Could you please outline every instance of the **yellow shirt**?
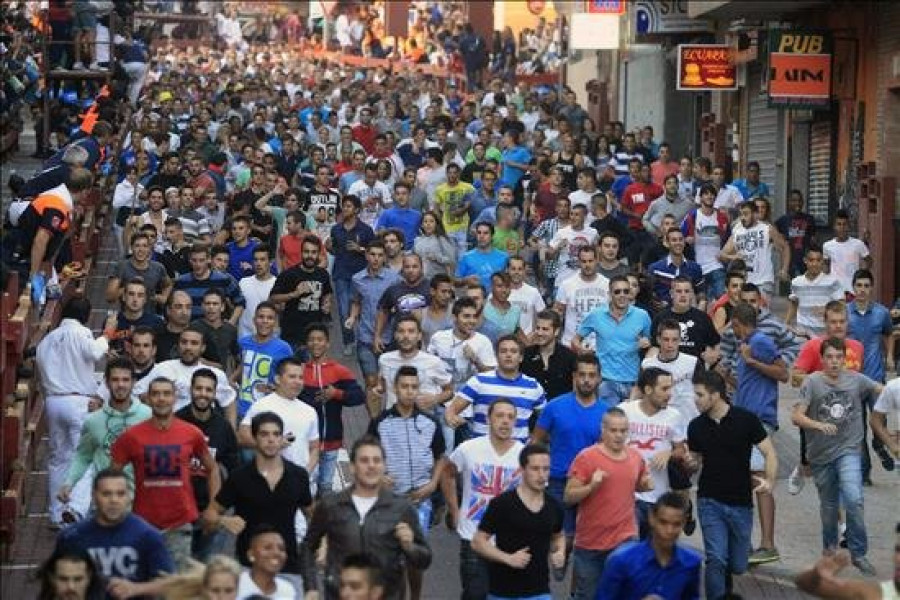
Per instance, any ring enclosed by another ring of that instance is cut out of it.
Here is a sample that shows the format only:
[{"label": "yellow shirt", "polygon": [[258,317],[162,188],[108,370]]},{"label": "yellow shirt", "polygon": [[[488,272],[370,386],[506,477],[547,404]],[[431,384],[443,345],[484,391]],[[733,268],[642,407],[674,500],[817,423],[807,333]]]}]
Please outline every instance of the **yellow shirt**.
[{"label": "yellow shirt", "polygon": [[470,219],[467,212],[460,216],[455,216],[450,212],[460,208],[470,197],[475,191],[474,187],[470,184],[461,181],[452,186],[445,182],[435,187],[435,203],[442,215],[442,223],[447,233],[463,231],[467,231]]}]

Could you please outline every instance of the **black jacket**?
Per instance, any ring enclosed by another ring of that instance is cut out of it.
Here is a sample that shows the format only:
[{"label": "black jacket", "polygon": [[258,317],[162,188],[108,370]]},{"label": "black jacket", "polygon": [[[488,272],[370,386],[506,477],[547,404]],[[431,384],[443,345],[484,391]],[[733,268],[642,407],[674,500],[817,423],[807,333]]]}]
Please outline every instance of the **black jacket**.
[{"label": "black jacket", "polygon": [[[387,490],[381,490],[376,501],[361,523],[351,495],[353,487],[327,496],[316,504],[306,537],[308,548],[305,559],[303,579],[306,590],[315,589],[316,579],[315,557],[322,540],[327,536],[326,586],[337,589],[340,566],[347,555],[359,553],[368,553],[378,562],[385,579],[384,600],[399,600],[405,597],[405,564],[424,570],[431,564],[432,554],[419,524],[416,510],[406,498]],[[413,545],[410,551],[404,551],[395,536],[394,529],[399,522],[404,522],[412,528],[414,535]]]}]

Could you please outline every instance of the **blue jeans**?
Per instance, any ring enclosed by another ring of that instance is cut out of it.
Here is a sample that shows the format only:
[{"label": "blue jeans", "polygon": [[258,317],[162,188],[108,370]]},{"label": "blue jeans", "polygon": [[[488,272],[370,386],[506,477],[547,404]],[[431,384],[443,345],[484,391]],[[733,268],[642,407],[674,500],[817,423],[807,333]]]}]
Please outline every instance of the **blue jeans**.
[{"label": "blue jeans", "polygon": [[597,594],[597,590],[607,558],[615,550],[592,550],[575,547],[573,554],[573,567],[574,591],[572,596],[573,600],[593,600]]},{"label": "blue jeans", "polygon": [[317,473],[316,481],[318,488],[318,494],[320,497],[333,492],[333,482],[337,467],[339,450],[335,449],[320,452],[319,461],[316,469]]},{"label": "blue jeans", "polygon": [[198,520],[193,527],[191,549],[191,553],[193,558],[201,562],[207,562],[212,555],[225,553],[229,540],[229,536],[226,531],[219,529],[207,534],[203,530]]},{"label": "blue jeans", "polygon": [[420,526],[424,534],[428,533],[430,529],[433,510],[433,507],[431,498],[426,498],[415,505]]},{"label": "blue jeans", "polygon": [[364,376],[378,373],[378,358],[375,354],[371,345],[363,342],[357,342],[357,356],[361,371]]},{"label": "blue jeans", "polygon": [[820,501],[820,516],[822,524],[823,547],[827,550],[838,549],[838,512],[840,505],[844,507],[846,514],[846,536],[848,548],[853,558],[863,558],[867,552],[867,536],[864,519],[864,507],[861,458],[857,451],[843,455],[828,463],[811,465],[813,479],[818,490]]},{"label": "blue jeans", "polygon": [[473,550],[469,541],[460,539],[460,579],[462,586],[461,600],[485,600],[489,590],[489,575],[486,561]]},{"label": "blue jeans", "polygon": [[341,279],[335,278],[332,282],[338,310],[343,343],[345,346],[354,343],[354,332],[345,328],[343,325],[350,313],[350,308],[353,292],[352,279]]},{"label": "blue jeans", "polygon": [[548,481],[548,485],[546,490],[548,494],[560,502],[564,509],[563,531],[567,537],[573,537],[575,532],[575,525],[577,512],[577,506],[571,506],[565,505],[563,498],[567,480],[565,477],[550,477]]},{"label": "blue jeans", "polygon": [[444,440],[447,453],[451,452],[455,447],[455,430],[447,424],[445,420],[446,406],[442,405],[438,405],[434,407],[432,415],[439,423]]},{"label": "blue jeans", "polygon": [[638,528],[638,535],[641,540],[647,539],[650,535],[649,515],[655,504],[641,500],[635,500],[635,515]]},{"label": "blue jeans", "polygon": [[726,270],[719,268],[705,275],[704,276],[706,292],[706,298],[711,302],[717,300],[725,292],[726,284]]},{"label": "blue jeans", "polygon": [[747,570],[751,540],[753,517],[752,506],[738,506],[726,504],[710,498],[700,497],[698,501],[698,513],[703,536],[706,559],[705,586],[707,598],[718,599],[728,592],[727,580],[729,573],[740,574]]},{"label": "blue jeans", "polygon": [[607,380],[604,379],[600,384],[599,393],[599,397],[618,403],[629,399],[634,382],[622,382]]}]

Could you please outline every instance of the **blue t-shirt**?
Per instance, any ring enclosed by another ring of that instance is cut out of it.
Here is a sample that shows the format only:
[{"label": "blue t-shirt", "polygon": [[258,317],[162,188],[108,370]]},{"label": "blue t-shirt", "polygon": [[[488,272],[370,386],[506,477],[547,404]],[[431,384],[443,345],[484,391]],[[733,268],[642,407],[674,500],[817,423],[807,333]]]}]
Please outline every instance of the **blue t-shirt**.
[{"label": "blue t-shirt", "polygon": [[600,398],[591,407],[585,407],[578,402],[573,391],[550,400],[538,418],[536,425],[548,433],[550,440],[550,478],[566,478],[570,466],[579,452],[599,441],[602,417],[610,406]]},{"label": "blue t-shirt", "polygon": [[374,238],[374,232],[367,224],[358,220],[351,230],[347,230],[343,223],[338,223],[332,226],[330,234],[332,253],[334,257],[332,272],[332,280],[350,280],[354,274],[366,268],[367,264],[364,252],[351,252],[346,248],[349,241],[354,241],[363,248]]},{"label": "blue t-shirt", "polygon": [[229,253],[229,259],[228,272],[238,281],[243,278],[254,274],[253,261],[253,253],[259,243],[251,238],[244,247],[239,247],[236,242],[229,242],[225,245]]},{"label": "blue t-shirt", "polygon": [[115,577],[138,583],[150,581],[161,575],[174,573],[174,564],[160,532],[141,518],[133,514],[129,514],[122,522],[111,527],[102,526],[93,519],[85,519],[61,531],[57,540],[57,548],[75,548],[86,550],[94,559],[99,570],[106,579]]},{"label": "blue t-shirt", "polygon": [[609,557],[604,568],[602,578],[597,589],[596,600],[640,600],[651,597],[684,599],[691,600],[700,598],[700,581],[703,558],[698,551],[676,544],[672,558],[666,566],[660,566],[650,539],[638,542],[627,542],[615,550]]},{"label": "blue t-shirt", "polygon": [[505,149],[502,153],[502,171],[499,183],[502,185],[509,185],[514,189],[524,175],[526,170],[511,166],[507,163],[510,161],[522,164],[528,164],[531,159],[531,153],[525,146],[513,146],[515,147]]},{"label": "blue t-shirt", "polygon": [[395,228],[399,229],[403,232],[405,240],[405,250],[412,250],[414,241],[418,234],[422,218],[422,213],[411,208],[392,207],[384,211],[379,218],[376,227],[377,231],[390,228]]},{"label": "blue t-shirt", "polygon": [[769,189],[766,183],[760,181],[756,186],[752,186],[744,177],[733,181],[732,184],[740,192],[743,199],[748,200],[752,198],[769,198],[771,197]]},{"label": "blue t-shirt", "polygon": [[889,309],[878,303],[871,303],[865,313],[861,313],[856,307],[856,302],[848,303],[848,336],[860,342],[864,348],[863,374],[876,381],[885,382],[885,364],[882,352],[882,336],[891,334],[893,327]]},{"label": "blue t-shirt", "polygon": [[596,353],[601,364],[604,379],[621,383],[632,383],[637,381],[640,368],[640,348],[638,344],[639,338],[651,338],[651,320],[647,311],[631,305],[622,319],[618,321],[611,316],[608,306],[602,305],[589,312],[575,332],[583,338],[593,333],[596,335]]},{"label": "blue t-shirt", "polygon": [[621,201],[625,190],[628,186],[634,182],[630,175],[622,175],[615,179],[612,185],[611,190],[618,200]]},{"label": "blue t-shirt", "polygon": [[273,385],[277,365],[286,358],[293,356],[292,348],[288,343],[277,337],[262,343],[256,341],[253,335],[248,335],[238,341],[242,365],[242,375],[237,407],[238,417],[242,418],[254,402],[270,393],[268,389],[256,387],[260,384]]},{"label": "blue t-shirt", "polygon": [[489,293],[491,289],[491,276],[495,273],[505,270],[508,262],[508,254],[495,248],[491,248],[487,253],[476,248],[465,253],[457,265],[456,277],[461,278],[476,274]]},{"label": "blue t-shirt", "polygon": [[[778,389],[778,381],[766,376],[758,370],[747,365],[742,353],[739,352],[737,366],[737,388],[734,398],[734,405],[745,409],[753,413],[764,423],[777,429],[778,423],[777,411]],[[773,364],[780,354],[775,343],[770,337],[760,330],[755,330],[745,342],[750,346],[751,355],[754,359],[767,364]]]}]

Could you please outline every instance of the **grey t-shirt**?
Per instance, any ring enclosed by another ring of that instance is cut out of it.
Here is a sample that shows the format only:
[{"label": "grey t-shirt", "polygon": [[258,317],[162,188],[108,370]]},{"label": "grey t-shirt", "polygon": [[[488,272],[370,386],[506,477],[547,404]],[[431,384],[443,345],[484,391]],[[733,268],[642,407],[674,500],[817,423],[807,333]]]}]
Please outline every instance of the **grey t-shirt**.
[{"label": "grey t-shirt", "polygon": [[136,277],[141,277],[144,281],[147,291],[147,303],[146,310],[151,313],[156,313],[156,304],[154,296],[162,290],[162,282],[168,277],[164,266],[156,261],[150,261],[146,270],[139,270],[135,268],[131,260],[123,260],[119,264],[115,277],[118,278],[120,289],[124,289],[125,284]]},{"label": "grey t-shirt", "polygon": [[842,370],[836,382],[829,381],[822,372],[816,372],[805,378],[800,390],[800,403],[807,405],[806,416],[820,422],[834,424],[838,432],[834,435],[827,435],[818,431],[806,430],[807,444],[807,455],[812,465],[829,463],[843,455],[853,452],[858,452],[863,439],[863,418],[861,402],[875,391],[876,382],[862,374],[852,371]]}]

